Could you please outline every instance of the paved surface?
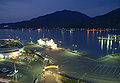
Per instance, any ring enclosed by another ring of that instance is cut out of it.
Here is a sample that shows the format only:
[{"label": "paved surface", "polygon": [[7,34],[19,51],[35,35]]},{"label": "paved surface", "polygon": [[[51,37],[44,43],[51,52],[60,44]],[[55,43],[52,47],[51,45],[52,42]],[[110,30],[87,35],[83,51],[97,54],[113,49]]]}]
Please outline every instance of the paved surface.
[{"label": "paved surface", "polygon": [[62,83],[61,78],[61,77],[58,73],[57,75],[57,71],[53,69],[52,70],[52,71],[49,70],[44,72],[41,83]]},{"label": "paved surface", "polygon": [[[77,78],[89,81],[95,83],[120,83],[120,66],[118,66],[102,63],[104,62],[100,62],[94,59],[84,56],[82,56],[78,54],[73,53],[63,49],[57,50],[45,49],[44,51],[47,55],[53,59],[55,64],[59,65],[59,71],[62,73],[64,73],[74,77]],[[38,48],[40,47],[35,48],[34,46],[34,50],[40,51],[40,53],[43,49],[42,50]],[[46,56],[45,54],[45,56],[43,55],[45,58]],[[33,48],[28,48],[31,49]]]}]

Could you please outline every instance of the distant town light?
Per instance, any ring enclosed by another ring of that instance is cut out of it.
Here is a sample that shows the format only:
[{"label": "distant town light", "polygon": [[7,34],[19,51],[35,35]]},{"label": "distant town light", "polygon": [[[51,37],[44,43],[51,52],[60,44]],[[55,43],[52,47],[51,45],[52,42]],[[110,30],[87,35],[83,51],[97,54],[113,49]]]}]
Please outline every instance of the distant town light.
[{"label": "distant town light", "polygon": [[4,28],[8,28],[9,26],[8,25],[4,25]]}]

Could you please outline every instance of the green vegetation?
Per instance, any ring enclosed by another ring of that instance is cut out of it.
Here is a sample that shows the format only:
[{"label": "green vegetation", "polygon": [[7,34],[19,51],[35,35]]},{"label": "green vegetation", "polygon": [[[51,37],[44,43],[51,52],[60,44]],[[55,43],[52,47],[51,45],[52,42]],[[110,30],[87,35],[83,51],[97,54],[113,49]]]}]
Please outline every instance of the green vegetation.
[{"label": "green vegetation", "polygon": [[98,59],[100,61],[111,64],[120,64],[120,54],[110,54],[108,55],[107,55]]},{"label": "green vegetation", "polygon": [[1,40],[0,43],[0,47],[8,48],[15,47],[19,45],[23,45],[22,44],[21,42],[17,40],[11,41],[7,41]]}]

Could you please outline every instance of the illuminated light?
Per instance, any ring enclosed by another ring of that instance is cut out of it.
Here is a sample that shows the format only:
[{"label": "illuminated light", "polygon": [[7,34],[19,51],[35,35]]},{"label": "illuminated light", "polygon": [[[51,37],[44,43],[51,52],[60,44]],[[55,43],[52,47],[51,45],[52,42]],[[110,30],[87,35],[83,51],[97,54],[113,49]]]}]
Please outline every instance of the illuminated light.
[{"label": "illuminated light", "polygon": [[107,50],[109,50],[109,38],[107,41]]},{"label": "illuminated light", "polygon": [[75,30],[71,29],[68,31],[70,32],[70,36],[72,36],[72,35],[74,31]]},{"label": "illuminated light", "polygon": [[51,47],[52,49],[56,49],[57,48],[57,44],[54,43],[53,39],[49,40],[51,41],[46,41],[46,45]]},{"label": "illuminated light", "polygon": [[9,25],[4,25],[5,28],[9,27]]},{"label": "illuminated light", "polygon": [[101,29],[99,30],[92,28],[94,29],[87,29],[87,31],[101,31],[99,32],[105,31]]},{"label": "illuminated light", "polygon": [[58,66],[52,65],[50,66],[48,66],[43,69],[43,71],[47,70],[48,69],[58,69]]},{"label": "illuminated light", "polygon": [[119,42],[119,47],[120,45],[120,40]]},{"label": "illuminated light", "polygon": [[41,39],[40,39],[37,41],[39,45],[45,45],[45,41],[44,41]]},{"label": "illuminated light", "polygon": [[93,29],[93,33],[92,37],[94,40],[94,33],[95,33]]},{"label": "illuminated light", "polygon": [[117,50],[117,48],[114,49]]},{"label": "illuminated light", "polygon": [[5,83],[9,83],[11,81],[7,79],[0,78],[0,82]]},{"label": "illuminated light", "polygon": [[53,49],[57,49],[57,44],[54,43],[53,39],[45,41],[41,39],[39,39],[38,42],[39,45],[45,46],[49,48],[49,47]]},{"label": "illuminated light", "polygon": [[10,54],[14,60],[16,58],[19,56],[20,56],[19,51],[15,52],[10,53]]},{"label": "illuminated light", "polygon": [[4,55],[2,54],[0,54],[0,58],[3,59],[4,57]]},{"label": "illuminated light", "polygon": [[112,41],[111,39],[110,49],[112,49]]},{"label": "illuminated light", "polygon": [[14,41],[16,39],[0,39],[1,40],[10,41]]},{"label": "illuminated light", "polygon": [[101,41],[101,50],[103,50],[103,38]]},{"label": "illuminated light", "polygon": [[24,50],[23,49],[19,49],[19,52],[24,52]]},{"label": "illuminated light", "polygon": [[19,53],[19,55],[22,55],[22,53]]},{"label": "illuminated light", "polygon": [[37,29],[38,31],[42,31],[42,29]]},{"label": "illuminated light", "polygon": [[100,41],[99,39],[99,47],[100,45],[101,39]]},{"label": "illuminated light", "polygon": [[87,42],[89,39],[89,31],[87,31]]},{"label": "illuminated light", "polygon": [[30,30],[32,30],[32,28],[27,29]]}]

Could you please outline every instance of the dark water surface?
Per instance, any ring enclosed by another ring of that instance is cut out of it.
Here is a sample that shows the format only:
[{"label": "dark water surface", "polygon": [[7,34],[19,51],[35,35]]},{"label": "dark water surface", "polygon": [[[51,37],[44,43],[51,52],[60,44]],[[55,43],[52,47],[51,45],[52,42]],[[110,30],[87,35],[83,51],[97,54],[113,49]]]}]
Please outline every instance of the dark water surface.
[{"label": "dark water surface", "polygon": [[37,43],[37,40],[41,38],[50,38],[54,39],[55,42],[62,47],[67,48],[69,48],[73,50],[76,50],[84,52],[89,56],[95,57],[99,57],[104,56],[108,54],[115,53],[120,53],[120,41],[102,41],[104,42],[98,40],[97,37],[107,36],[109,32],[109,34],[115,34],[120,35],[120,31],[119,30],[109,31],[110,32],[105,31],[101,32],[97,31],[93,32],[94,31],[89,32],[86,30],[75,30],[73,31],[69,30],[65,30],[61,29],[63,30],[56,29],[58,30],[52,29],[43,29],[42,31],[36,30],[26,30],[10,29],[0,29],[0,39],[7,38],[12,38],[19,39],[24,42],[28,42],[32,40],[33,42]]}]

